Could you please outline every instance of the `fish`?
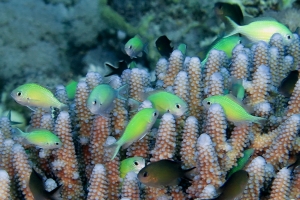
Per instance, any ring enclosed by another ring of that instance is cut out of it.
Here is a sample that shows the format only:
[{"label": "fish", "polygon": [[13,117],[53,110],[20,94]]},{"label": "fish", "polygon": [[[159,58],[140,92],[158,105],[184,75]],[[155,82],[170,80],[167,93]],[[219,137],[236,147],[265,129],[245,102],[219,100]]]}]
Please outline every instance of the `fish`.
[{"label": "fish", "polygon": [[242,104],[242,103],[237,100],[233,95],[229,94],[227,95],[217,95],[206,98],[202,101],[203,106],[207,109],[213,104],[218,103],[216,104],[220,104],[223,109],[227,119],[237,125],[237,124],[241,124],[253,122],[254,123],[261,124],[265,122],[266,120],[265,118],[253,116],[254,115],[249,114]]},{"label": "fish", "polygon": [[14,137],[21,138],[21,141],[25,144],[33,145],[40,148],[45,149],[54,149],[59,148],[62,146],[62,142],[60,140],[57,135],[46,129],[37,129],[30,132],[24,132],[18,128],[14,128],[14,132],[13,135]]},{"label": "fish", "polygon": [[170,55],[173,51],[173,47],[171,45],[171,39],[170,41],[166,35],[163,35],[159,37],[155,42],[156,47],[158,51],[161,55],[162,56],[168,58],[169,58]]},{"label": "fish", "polygon": [[173,94],[168,92],[162,91],[156,91],[148,94],[148,95],[145,100],[149,100],[152,104],[153,108],[157,109],[160,117],[167,112],[168,112],[175,116],[175,117],[179,117],[183,115],[188,109],[188,106],[186,102],[176,95]]},{"label": "fish", "polygon": [[145,44],[139,35],[136,35],[128,41],[125,45],[125,51],[128,56],[130,56],[131,59],[135,58],[140,57],[143,55],[143,50],[146,54],[147,50],[147,44]]},{"label": "fish", "polygon": [[293,70],[282,80],[278,88],[278,92],[284,96],[286,97],[290,97],[291,96],[295,86],[298,80],[299,75],[299,71],[297,70]]},{"label": "fish", "polygon": [[109,62],[105,62],[105,65],[109,68],[111,72],[105,75],[104,77],[109,77],[107,76],[116,75],[121,76],[124,70],[128,69],[128,66],[126,61],[122,60],[121,59],[118,63],[118,68],[117,68],[110,63]]},{"label": "fish", "polygon": [[243,152],[243,157],[239,158],[237,161],[237,165],[230,169],[230,170],[227,174],[227,179],[234,173],[239,170],[242,170],[247,164],[250,160],[250,159],[254,152],[254,149],[248,149]]},{"label": "fish", "polygon": [[28,184],[32,194],[33,194],[35,200],[58,200],[62,199],[60,196],[60,192],[62,188],[62,185],[57,186],[55,189],[50,192],[46,191],[44,183],[44,181],[41,175],[39,174],[32,168],[32,170],[31,175],[30,175]]},{"label": "fish", "polygon": [[243,80],[241,79],[238,80],[234,78],[232,80],[231,89],[233,96],[234,96],[240,101],[242,101],[245,95],[245,90],[243,86]]},{"label": "fish", "polygon": [[216,50],[224,51],[228,58],[231,58],[232,56],[232,51],[236,45],[241,43],[242,40],[239,34],[237,34],[227,37],[220,36],[215,40],[212,43],[207,49],[205,55],[206,55],[202,62],[202,64],[206,63],[208,56],[211,50],[215,49]]},{"label": "fish", "polygon": [[77,84],[79,83],[73,80],[72,80],[70,81],[69,81],[65,88],[66,88],[67,95],[69,100],[73,100],[75,97],[76,92],[77,88]]},{"label": "fish", "polygon": [[11,92],[11,96],[16,102],[33,110],[37,107],[38,108],[52,108],[52,107],[60,109],[60,110],[67,107],[66,105],[62,103],[55,97],[51,91],[37,84],[33,83],[27,83],[20,86],[19,86]]},{"label": "fish", "polygon": [[187,46],[186,44],[182,43],[178,45],[177,49],[181,51],[184,56],[186,54]]},{"label": "fish", "polygon": [[248,172],[244,170],[239,170],[232,174],[226,181],[218,190],[219,191],[221,191],[221,194],[217,197],[211,200],[232,200],[236,199],[242,195],[245,188],[248,182],[249,176]]},{"label": "fish", "polygon": [[138,180],[139,178],[140,182],[147,186],[154,187],[158,187],[158,188],[166,186],[171,186],[178,185],[180,182],[181,178],[185,179],[190,181],[191,180],[189,176],[188,177],[188,172],[196,168],[194,167],[193,167],[189,169],[182,169],[181,166],[181,162],[172,161],[172,160],[163,159],[156,162],[152,162],[139,171],[138,176]]},{"label": "fish", "polygon": [[291,169],[292,173],[296,167],[300,165],[300,153],[299,151],[296,155],[296,161],[292,164],[287,167],[288,168],[290,168],[291,166],[292,170]]},{"label": "fish", "polygon": [[214,10],[217,17],[219,17],[223,22],[225,17],[226,16],[227,16],[231,18],[234,22],[240,25],[242,24],[243,20],[243,13],[239,5],[238,4],[234,4],[223,2],[216,2],[214,6]]},{"label": "fish", "polygon": [[126,174],[131,171],[135,172],[137,174],[141,169],[145,167],[145,159],[142,157],[129,157],[131,158],[127,158],[121,161],[120,166],[120,176],[121,178],[125,178]]},{"label": "fish", "polygon": [[107,116],[114,107],[114,100],[117,98],[123,99],[127,100],[124,96],[127,92],[128,85],[124,85],[116,90],[109,85],[107,84],[101,84],[97,86],[91,91],[87,100],[87,106],[91,113],[98,115]]},{"label": "fish", "polygon": [[260,18],[256,18],[251,22],[248,24],[240,26],[227,16],[225,16],[225,25],[228,33],[227,33],[225,37],[228,37],[236,34],[239,33],[243,36],[244,36],[252,43],[260,41],[264,41],[268,43],[273,35],[273,34],[278,33],[282,35],[284,42],[285,45],[288,45],[292,41],[294,37],[291,31],[284,25],[272,18],[265,18],[267,17]]},{"label": "fish", "polygon": [[120,148],[125,149],[131,145],[134,142],[143,138],[152,127],[156,120],[158,116],[158,112],[156,109],[150,108],[145,108],[136,113],[131,120],[130,120],[123,133],[119,140],[112,144],[108,146],[106,146],[107,150],[111,151],[113,155],[112,154],[111,160],[113,160],[117,154]]}]

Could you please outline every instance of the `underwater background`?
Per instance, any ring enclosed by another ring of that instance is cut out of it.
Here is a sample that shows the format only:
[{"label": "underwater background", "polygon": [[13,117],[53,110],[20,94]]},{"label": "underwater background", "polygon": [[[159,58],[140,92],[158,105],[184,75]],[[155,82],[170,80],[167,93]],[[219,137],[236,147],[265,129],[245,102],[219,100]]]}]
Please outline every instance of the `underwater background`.
[{"label": "underwater background", "polygon": [[[293,70],[299,70],[300,42],[297,35],[292,42],[294,45],[283,44],[280,38],[275,38],[269,43],[257,43],[253,48],[239,47],[230,59],[218,51],[213,51],[205,63],[200,63],[204,59],[203,50],[225,31],[225,25],[215,14],[214,7],[217,0],[205,1],[195,0],[154,0],[150,1],[126,0],[0,0],[0,117],[0,167],[9,174],[8,190],[0,192],[0,196],[7,194],[12,199],[34,199],[28,186],[28,181],[34,167],[45,179],[52,178],[57,185],[63,184],[61,192],[63,199],[206,199],[213,199],[218,195],[217,189],[225,182],[226,174],[242,155],[245,149],[254,149],[254,153],[245,169],[250,174],[249,183],[240,199],[300,199],[300,168],[296,167],[293,171],[285,168],[299,159],[300,141],[299,131],[300,121],[300,82],[297,82],[293,92],[288,98],[275,91],[282,80]],[[92,114],[85,105],[91,90],[101,83],[109,83],[115,90],[125,84],[129,84],[129,97],[142,102],[144,99],[142,93],[154,90],[164,90],[175,94],[188,103],[189,111],[179,118],[169,117],[162,118],[160,125],[155,127],[138,144],[127,151],[123,149],[114,161],[108,160],[104,147],[104,142],[111,143],[107,136],[118,138],[136,111],[123,99],[116,99],[114,110],[109,118]],[[128,181],[120,185],[119,169],[120,161],[131,156],[142,156],[147,162],[168,159],[181,161],[184,169],[196,167],[193,181],[166,188],[153,188],[141,185],[136,177],[123,178]],[[254,108],[254,116],[265,117],[268,121],[264,125],[246,124],[238,125],[228,122],[221,107],[205,110],[201,103],[204,98],[214,95],[223,95],[230,86],[230,77],[245,80],[244,86],[246,91],[245,102]],[[245,16],[256,17],[261,16],[274,18],[286,26],[296,35],[300,26],[300,1],[268,0],[233,0],[224,2],[238,4]],[[15,88],[26,83],[37,83],[51,90],[58,99],[69,107],[68,111],[37,109],[32,110],[17,103],[10,95]],[[56,133],[62,140],[63,148],[47,152],[46,156],[34,147],[25,145],[21,146],[17,140],[12,140],[13,126],[10,120],[23,123],[16,125],[23,130],[34,128],[46,128]],[[129,63],[133,60],[127,55],[124,49],[126,42],[137,35],[141,36],[147,47],[147,52],[134,59],[136,69],[126,69],[121,76],[104,77],[111,72],[105,62],[117,67],[121,59]],[[174,50],[169,58],[162,58],[154,42],[163,34],[171,40]],[[65,87],[72,81],[78,82],[71,99]],[[210,161],[200,163],[199,158],[209,149],[215,154],[206,153],[214,158],[201,157]],[[186,53],[175,49],[181,43],[186,44]],[[200,142],[200,134],[208,134],[210,138],[205,138]],[[271,47],[276,47],[280,53],[274,55]],[[239,65],[250,67],[243,73]],[[274,192],[283,187],[283,194]],[[96,165],[102,170],[92,171]],[[241,52],[246,58],[239,56]]]}]

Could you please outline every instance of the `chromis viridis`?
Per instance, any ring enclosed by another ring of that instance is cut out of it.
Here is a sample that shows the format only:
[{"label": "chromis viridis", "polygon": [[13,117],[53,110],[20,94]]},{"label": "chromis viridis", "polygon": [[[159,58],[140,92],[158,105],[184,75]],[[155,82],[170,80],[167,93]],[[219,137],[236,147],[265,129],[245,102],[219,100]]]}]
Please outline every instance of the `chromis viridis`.
[{"label": "chromis viridis", "polygon": [[125,178],[126,174],[131,171],[135,172],[137,174],[141,169],[145,167],[145,159],[142,157],[136,157],[138,156],[134,157],[127,158],[121,161],[120,166],[120,176],[121,178]]},{"label": "chromis viridis", "polygon": [[62,185],[57,186],[55,189],[50,192],[48,192],[45,188],[44,180],[43,179],[41,175],[37,173],[33,168],[30,176],[29,179],[29,185],[28,183],[31,192],[34,197],[35,200],[46,200],[50,199],[53,200],[57,200],[61,199],[60,196],[60,192],[62,188]]},{"label": "chromis viridis", "polygon": [[217,95],[206,98],[202,101],[203,106],[208,109],[211,105],[216,103],[221,105],[225,114],[227,119],[237,125],[238,124],[249,123],[251,122],[260,124],[266,121],[266,119],[265,118],[253,116],[247,112],[241,102],[232,95],[228,94],[229,95]]},{"label": "chromis viridis", "polygon": [[24,132],[18,128],[15,128],[14,131],[15,131],[13,135],[14,137],[21,138],[21,142],[25,144],[31,145],[44,149],[52,149],[59,148],[62,146],[62,142],[60,140],[57,135],[56,135],[50,131],[45,129],[37,129],[30,132]]},{"label": "chromis viridis", "polygon": [[66,88],[67,96],[68,94],[68,99],[73,100],[75,97],[77,86],[78,82],[77,82],[73,80],[72,80],[70,81],[69,81],[65,88]]},{"label": "chromis viridis", "polygon": [[226,181],[218,190],[219,191],[221,191],[221,194],[217,197],[211,200],[233,200],[241,196],[248,182],[249,176],[248,172],[244,170],[239,170],[232,174]]},{"label": "chromis viridis", "polygon": [[172,114],[176,117],[180,117],[181,116],[188,110],[188,106],[186,102],[176,95],[173,94],[168,92],[162,91],[160,91],[150,92],[146,99],[150,101],[152,104],[153,108],[157,109],[159,113],[160,117],[161,116],[165,113],[168,112]]},{"label": "chromis viridis", "polygon": [[227,16],[231,18],[234,22],[240,25],[243,21],[243,14],[241,9],[239,5],[238,4],[234,4],[223,2],[218,2],[216,3],[215,4],[214,9],[216,16],[217,16],[223,21],[225,20],[225,16]]},{"label": "chromis viridis", "polygon": [[234,97],[235,96],[238,100],[242,101],[245,95],[245,90],[243,86],[243,80],[241,79],[237,79],[233,78],[231,82],[231,91]]},{"label": "chromis viridis", "polygon": [[51,91],[37,84],[33,83],[28,83],[20,86],[13,90],[11,93],[12,98],[18,103],[24,106],[26,106],[33,110],[35,109],[33,108],[49,108],[54,107],[60,109],[67,107],[66,105],[62,103],[56,98],[55,97]]},{"label": "chromis viridis", "polygon": [[230,19],[229,17],[225,16],[226,22],[225,24],[227,29],[232,29],[226,34],[225,38],[236,34],[239,33],[243,36],[244,36],[253,43],[256,42],[260,41],[264,41],[268,43],[273,35],[273,34],[278,33],[283,37],[284,43],[286,45],[290,43],[294,37],[291,31],[284,25],[272,18],[255,18],[254,21],[246,25],[240,26]]},{"label": "chromis viridis", "polygon": [[145,44],[139,35],[136,35],[128,41],[125,45],[125,51],[128,56],[130,56],[131,60],[132,58],[141,57],[143,54],[143,50],[146,54],[147,50],[147,44]]},{"label": "chromis viridis", "polygon": [[158,188],[166,186],[171,186],[178,185],[182,177],[183,178],[187,180],[190,180],[188,173],[189,172],[195,168],[195,167],[188,169],[182,169],[181,166],[182,163],[165,159],[156,162],[152,162],[139,171],[138,176],[138,180],[139,178],[140,182],[148,186],[154,187],[158,187]]},{"label": "chromis viridis", "polygon": [[110,112],[114,107],[114,101],[116,98],[125,99],[123,96],[127,93],[127,85],[124,85],[116,90],[109,85],[107,84],[100,84],[93,89],[90,94],[87,101],[87,106],[88,108],[93,114],[105,116],[110,113]]},{"label": "chromis viridis", "polygon": [[126,149],[128,147],[134,142],[143,138],[152,127],[156,120],[158,116],[158,112],[156,109],[150,108],[145,108],[136,113],[129,122],[124,131],[122,135],[117,142],[114,143],[106,147],[112,152],[112,155],[111,160],[113,160],[117,154],[120,148]]},{"label": "chromis viridis", "polygon": [[295,86],[298,80],[299,75],[299,71],[297,70],[293,70],[282,80],[278,88],[278,92],[286,97],[290,97],[291,96]]},{"label": "chromis viridis", "polygon": [[250,160],[250,159],[254,152],[254,149],[248,149],[243,152],[243,157],[239,158],[237,161],[237,165],[231,168],[229,172],[227,174],[227,178],[228,178],[234,173],[239,170],[242,170],[247,164]]}]

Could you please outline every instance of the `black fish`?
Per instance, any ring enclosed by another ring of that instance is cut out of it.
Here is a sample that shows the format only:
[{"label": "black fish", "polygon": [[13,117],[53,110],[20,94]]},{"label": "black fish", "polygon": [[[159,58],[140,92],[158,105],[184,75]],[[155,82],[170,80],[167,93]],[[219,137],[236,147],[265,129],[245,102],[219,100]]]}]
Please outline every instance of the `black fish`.
[{"label": "black fish", "polygon": [[233,4],[221,2],[217,2],[216,4],[215,2],[214,10],[216,15],[221,18],[221,19],[224,23],[225,17],[226,15],[239,25],[243,22],[243,14],[241,10],[239,5],[237,4]]},{"label": "black fish", "polygon": [[173,47],[171,45],[171,40],[168,39],[166,35],[162,35],[164,36],[161,36],[157,39],[155,43],[156,45],[157,50],[158,50],[161,55],[161,56],[166,57],[168,58],[172,52],[173,51]]},{"label": "black fish", "polygon": [[128,69],[128,67],[126,61],[122,60],[120,60],[118,64],[118,68],[115,67],[111,64],[107,62],[106,61],[105,65],[110,68],[111,72],[108,74],[103,77],[107,77],[113,75],[117,75],[121,76],[124,70],[127,69]]},{"label": "black fish", "polygon": [[296,161],[292,164],[287,167],[288,168],[290,168],[291,166],[292,170],[291,169],[292,173],[296,167],[300,165],[300,152],[298,152],[296,156]]},{"label": "black fish", "polygon": [[294,70],[289,73],[287,77],[282,80],[278,88],[279,93],[285,96],[286,97],[290,97],[293,91],[297,81],[298,81],[298,77],[299,73],[298,70]]}]

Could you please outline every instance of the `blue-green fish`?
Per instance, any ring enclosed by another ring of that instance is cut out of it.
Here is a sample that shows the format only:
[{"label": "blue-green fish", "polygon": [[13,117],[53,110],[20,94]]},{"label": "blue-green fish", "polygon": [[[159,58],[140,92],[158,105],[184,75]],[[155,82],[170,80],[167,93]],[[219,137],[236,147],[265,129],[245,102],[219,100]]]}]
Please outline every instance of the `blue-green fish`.
[{"label": "blue-green fish", "polygon": [[101,84],[99,85],[93,89],[88,98],[87,102],[87,106],[90,111],[94,114],[105,116],[110,113],[110,112],[114,107],[114,100],[117,98],[125,98],[120,94],[123,92],[127,89],[127,85],[125,85],[116,90],[109,85],[107,84]]},{"label": "blue-green fish", "polygon": [[26,144],[32,145],[45,149],[52,149],[59,148],[63,145],[62,144],[60,140],[57,135],[56,135],[50,131],[45,129],[38,129],[27,133],[22,131],[18,128],[13,129],[15,130],[14,136],[19,137],[21,138],[25,145]]},{"label": "blue-green fish", "polygon": [[137,174],[141,169],[145,167],[145,159],[142,157],[129,157],[131,158],[127,158],[121,161],[120,166],[120,176],[121,178],[125,178],[126,174],[131,171],[135,172]]},{"label": "blue-green fish", "polygon": [[134,142],[143,138],[152,127],[156,120],[159,114],[158,111],[152,108],[145,108],[136,113],[133,117],[129,122],[124,131],[122,135],[117,142],[108,146],[107,148],[111,150],[112,154],[113,154],[111,160],[114,159],[118,152],[121,147],[124,149],[128,147]]},{"label": "blue-green fish", "polygon": [[132,58],[141,57],[143,54],[143,50],[144,52],[148,51],[146,49],[147,45],[145,44],[144,43],[140,37],[141,36],[136,35],[136,36],[130,39],[125,45],[125,50],[126,54]]},{"label": "blue-green fish", "polygon": [[248,149],[243,152],[243,155],[244,153],[243,157],[239,158],[237,161],[237,165],[232,168],[227,174],[227,178],[231,176],[234,173],[239,170],[242,170],[247,164],[250,160],[250,159],[254,152],[254,149]]},{"label": "blue-green fish", "polygon": [[238,100],[242,101],[245,95],[245,90],[243,86],[243,82],[242,84],[243,80],[242,79],[236,80],[238,79],[233,79],[232,82],[231,89],[232,93]]}]

